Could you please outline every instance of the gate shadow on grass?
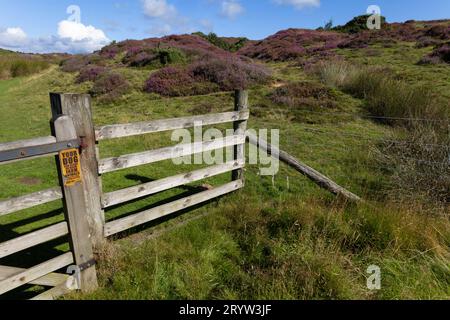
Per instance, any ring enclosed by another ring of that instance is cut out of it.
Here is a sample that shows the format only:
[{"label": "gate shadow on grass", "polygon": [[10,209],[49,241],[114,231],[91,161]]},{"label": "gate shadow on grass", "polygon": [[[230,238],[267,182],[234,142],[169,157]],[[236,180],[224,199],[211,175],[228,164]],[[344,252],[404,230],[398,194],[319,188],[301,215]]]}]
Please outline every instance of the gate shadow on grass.
[{"label": "gate shadow on grass", "polygon": [[[166,216],[135,227],[123,232],[117,234],[112,237],[115,239],[122,239],[132,234],[140,232],[157,226],[169,221],[174,220],[187,213],[194,211],[211,203],[218,201],[222,197],[219,197],[202,203],[198,205],[190,207]],[[151,209],[174,202],[199,193],[208,190],[207,188],[200,186],[190,186],[184,185],[179,187],[170,189],[171,190],[180,190],[184,191],[183,193],[158,201],[152,204],[130,212],[119,217],[116,219],[119,219],[138,214]],[[123,203],[109,208],[108,211],[116,209],[126,205],[138,202],[145,198],[152,197],[167,191],[166,189],[165,191]],[[146,177],[135,175],[128,175],[126,178],[144,183],[155,181]]]},{"label": "gate shadow on grass", "polygon": [[[68,235],[57,239],[53,240],[37,246],[30,248],[0,259],[0,265],[26,269],[33,267],[63,254],[69,250],[68,239]],[[58,209],[10,223],[0,225],[0,243],[15,239],[28,233],[42,229],[48,226],[28,231],[24,233],[13,231],[20,227],[46,219],[51,219],[63,214],[62,209]],[[25,285],[0,296],[0,300],[22,300],[31,298],[44,291],[50,289],[38,286],[30,285]],[[65,250],[57,249],[59,247],[68,247]],[[58,272],[65,273],[64,269]]]}]

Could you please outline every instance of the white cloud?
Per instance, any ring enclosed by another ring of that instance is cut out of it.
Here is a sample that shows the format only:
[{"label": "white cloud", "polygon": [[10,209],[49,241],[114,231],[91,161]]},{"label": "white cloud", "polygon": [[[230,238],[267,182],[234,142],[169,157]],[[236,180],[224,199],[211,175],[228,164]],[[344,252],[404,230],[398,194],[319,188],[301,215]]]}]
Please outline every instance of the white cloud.
[{"label": "white cloud", "polygon": [[226,0],[222,2],[222,12],[221,10],[222,15],[228,18],[233,19],[244,12],[244,7],[236,0]]},{"label": "white cloud", "polygon": [[26,43],[28,39],[26,33],[20,28],[17,27],[13,28],[8,28],[2,31],[0,31],[0,46],[11,49],[18,48],[22,46]]},{"label": "white cloud", "polygon": [[143,0],[143,4],[144,10],[145,15],[151,18],[168,18],[173,16],[176,15],[177,11],[175,7],[167,2],[166,0]]},{"label": "white cloud", "polygon": [[320,0],[274,0],[274,2],[280,5],[291,5],[295,7],[293,8],[300,10],[307,7],[319,7],[320,5]]},{"label": "white cloud", "polygon": [[20,28],[8,28],[4,31],[0,31],[0,47],[7,49],[25,52],[42,53],[56,52],[79,53],[89,53],[100,49],[104,46],[110,43],[110,40],[103,31],[92,26],[87,26],[78,22],[65,20],[58,23],[57,36],[52,36],[36,38],[31,38]]},{"label": "white cloud", "polygon": [[166,0],[141,0],[143,7],[143,13],[149,18],[150,26],[145,30],[149,35],[157,37],[171,34],[186,33],[190,30],[190,19],[178,13],[177,8]]},{"label": "white cloud", "polygon": [[110,41],[103,31],[92,26],[91,25],[87,26],[81,23],[65,20],[58,23],[58,35],[61,40],[65,43],[70,44],[74,51],[85,52],[89,52],[101,49],[104,46],[111,42]]}]

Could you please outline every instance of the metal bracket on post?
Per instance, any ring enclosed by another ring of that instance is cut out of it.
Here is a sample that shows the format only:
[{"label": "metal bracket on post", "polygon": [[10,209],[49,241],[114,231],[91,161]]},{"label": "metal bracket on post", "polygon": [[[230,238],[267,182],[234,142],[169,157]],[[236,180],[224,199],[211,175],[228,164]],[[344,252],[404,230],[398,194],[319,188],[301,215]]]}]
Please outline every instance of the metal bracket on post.
[{"label": "metal bracket on post", "polygon": [[86,270],[96,265],[96,260],[94,259],[92,259],[88,261],[79,265],[78,266],[79,270],[82,271]]},{"label": "metal bracket on post", "polygon": [[80,140],[76,139],[69,140],[48,144],[26,147],[18,148],[2,151],[0,151],[0,162],[4,162],[16,160],[20,160],[28,158],[50,154],[57,153],[66,149],[71,148],[76,148],[80,147]]}]

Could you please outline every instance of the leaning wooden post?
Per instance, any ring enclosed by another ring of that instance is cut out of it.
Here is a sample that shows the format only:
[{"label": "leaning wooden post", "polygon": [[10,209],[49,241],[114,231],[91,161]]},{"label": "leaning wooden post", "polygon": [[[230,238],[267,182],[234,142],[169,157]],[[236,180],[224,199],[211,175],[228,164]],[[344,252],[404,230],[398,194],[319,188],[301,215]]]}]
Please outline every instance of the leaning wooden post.
[{"label": "leaning wooden post", "polygon": [[[77,266],[76,272],[79,272],[79,289],[86,292],[92,291],[98,287],[95,264],[87,216],[88,211],[85,200],[83,184],[84,180],[81,170],[79,156],[79,150],[68,145],[68,150],[62,151],[58,157],[60,182],[63,189],[64,197],[64,210],[69,227],[71,248],[74,256],[74,260]],[[68,116],[60,116],[54,123],[54,129],[57,141],[66,141],[76,139],[77,135],[72,119]]]},{"label": "leaning wooden post", "polygon": [[[249,109],[248,100],[248,91],[242,90],[235,90],[235,111],[243,111]],[[241,135],[245,136],[247,128],[247,120],[242,121],[234,121],[234,127],[235,135]],[[244,144],[238,145],[234,147],[234,160],[241,160],[245,161],[245,142]],[[240,180],[244,181],[244,168],[232,171],[232,181]]]},{"label": "leaning wooden post", "polygon": [[83,178],[83,186],[87,211],[88,221],[91,233],[91,239],[95,248],[100,248],[104,240],[104,231],[105,219],[101,204],[101,190],[99,184],[98,161],[96,155],[96,140],[91,108],[91,99],[89,95],[83,94],[66,94],[50,93],[53,122],[61,115],[69,115],[73,121],[77,135],[82,140],[81,163]]}]

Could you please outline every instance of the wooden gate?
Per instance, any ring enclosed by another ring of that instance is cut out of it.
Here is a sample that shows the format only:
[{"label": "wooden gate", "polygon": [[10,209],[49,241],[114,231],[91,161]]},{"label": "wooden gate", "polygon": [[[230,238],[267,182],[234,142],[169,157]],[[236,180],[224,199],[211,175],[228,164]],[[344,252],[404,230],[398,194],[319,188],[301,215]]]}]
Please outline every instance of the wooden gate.
[{"label": "wooden gate", "polygon": [[[53,136],[9,143],[0,144],[0,165],[17,161],[23,161],[45,156],[56,156],[60,186],[0,202],[0,216],[6,215],[61,199],[64,205],[65,221],[37,231],[12,239],[0,244],[0,259],[64,236],[69,236],[71,251],[28,269],[11,266],[0,266],[0,295],[26,284],[36,284],[54,288],[35,298],[42,299],[49,299],[78,288],[87,292],[97,287],[97,282],[93,248],[100,247],[106,238],[129,229],[195,206],[237,190],[244,186],[245,147],[247,121],[249,116],[247,91],[235,91],[235,111],[222,113],[136,123],[111,125],[95,128],[93,121],[89,96],[76,94],[50,94],[53,119],[52,128]],[[101,176],[110,172],[221,149],[233,146],[233,159],[228,162],[143,184],[134,187],[107,193],[103,193]],[[120,156],[115,158],[99,159],[98,141],[197,127],[199,123],[204,126],[233,123],[233,134],[222,138],[169,147]],[[223,174],[232,172],[232,182],[136,214],[105,223],[104,210],[123,203],[153,195],[160,192]],[[54,272],[73,264],[77,275],[71,276]]]},{"label": "wooden gate", "polygon": [[235,111],[231,112],[145,122],[117,125],[110,125],[97,128],[95,134],[96,142],[108,139],[113,139],[174,130],[193,128],[198,124],[206,126],[228,123],[234,123],[234,134],[220,139],[198,142],[159,149],[107,159],[98,159],[100,179],[102,174],[133,167],[150,164],[162,161],[230,147],[235,147],[234,159],[229,162],[143,184],[129,188],[108,193],[102,193],[101,200],[103,209],[140,198],[146,197],[157,193],[229,172],[233,172],[232,182],[210,190],[206,191],[120,219],[106,223],[104,229],[104,236],[108,237],[137,226],[197,205],[237,190],[243,187],[244,183],[243,176],[243,169],[245,164],[244,149],[246,139],[245,134],[247,122],[249,116],[247,92],[237,91],[236,96]]},{"label": "wooden gate", "polygon": [[[8,163],[55,155],[60,179],[60,186],[0,202],[0,216],[12,214],[16,212],[62,199],[64,204],[65,212],[65,221],[25,235],[0,243],[0,259],[4,258],[50,241],[69,235],[71,246],[71,251],[27,269],[10,266],[0,266],[0,295],[4,294],[26,284],[30,284],[53,288],[34,298],[37,299],[51,299],[80,287],[86,290],[95,288],[97,283],[91,244],[89,238],[88,223],[86,219],[83,190],[81,186],[81,176],[77,173],[78,165],[77,157],[80,141],[77,136],[72,120],[65,115],[55,120],[53,128],[54,136],[45,137],[22,141],[0,144],[0,165]],[[55,272],[70,265],[77,266],[74,270],[80,273],[73,276]]]}]

